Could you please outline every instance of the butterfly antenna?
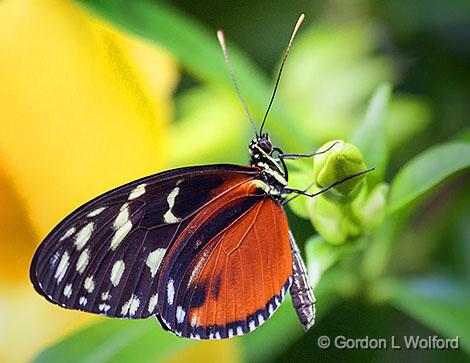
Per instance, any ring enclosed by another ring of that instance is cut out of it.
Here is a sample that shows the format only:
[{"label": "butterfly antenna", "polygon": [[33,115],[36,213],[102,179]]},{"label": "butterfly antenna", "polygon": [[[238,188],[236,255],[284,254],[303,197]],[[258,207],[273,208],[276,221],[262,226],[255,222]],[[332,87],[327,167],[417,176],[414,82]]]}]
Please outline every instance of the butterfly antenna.
[{"label": "butterfly antenna", "polygon": [[262,136],[262,131],[266,120],[274,99],[278,86],[284,65],[288,55],[294,39],[296,34],[298,31],[305,17],[304,14],[301,14],[296,24],[292,34],[289,42],[283,59],[280,68],[277,79],[275,85],[274,90],[267,109],[262,122],[260,129],[260,133]]},{"label": "butterfly antenna", "polygon": [[225,42],[223,31],[219,30],[217,32],[217,37],[223,52],[225,60],[229,73],[231,79],[234,85],[239,98],[243,106],[247,116],[251,124],[253,130],[256,136],[258,137],[255,124],[254,123],[249,112],[247,105],[244,100],[242,96],[235,78],[232,65],[230,60]]}]

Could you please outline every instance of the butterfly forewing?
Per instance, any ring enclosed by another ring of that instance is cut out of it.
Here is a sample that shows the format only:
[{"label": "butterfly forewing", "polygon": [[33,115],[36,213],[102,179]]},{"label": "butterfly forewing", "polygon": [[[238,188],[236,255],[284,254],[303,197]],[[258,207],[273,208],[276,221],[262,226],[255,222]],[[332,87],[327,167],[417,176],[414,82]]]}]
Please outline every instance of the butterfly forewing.
[{"label": "butterfly forewing", "polygon": [[161,319],[169,329],[181,336],[200,339],[220,339],[248,333],[268,319],[280,304],[289,285],[292,272],[292,256],[289,242],[287,220],[283,210],[278,204],[260,192],[252,182],[247,182],[222,197],[191,220],[172,245],[168,256],[163,263],[158,290]]},{"label": "butterfly forewing", "polygon": [[46,238],[36,252],[31,265],[30,276],[36,290],[49,300],[62,306],[110,316],[133,318],[141,318],[157,313],[157,293],[159,266],[167,254],[168,248],[201,209],[205,208],[237,186],[256,177],[259,173],[256,168],[225,165],[184,168],[158,174],[138,180],[106,193],[79,208],[58,225]]}]

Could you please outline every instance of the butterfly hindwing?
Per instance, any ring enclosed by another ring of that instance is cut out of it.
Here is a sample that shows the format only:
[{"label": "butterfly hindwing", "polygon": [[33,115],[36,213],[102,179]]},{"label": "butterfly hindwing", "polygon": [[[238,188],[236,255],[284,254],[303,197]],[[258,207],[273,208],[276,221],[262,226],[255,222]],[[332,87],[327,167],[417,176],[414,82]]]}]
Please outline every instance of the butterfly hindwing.
[{"label": "butterfly hindwing", "polygon": [[291,281],[292,269],[292,257],[289,241],[287,220],[284,212],[278,204],[256,189],[255,183],[248,181],[225,195],[205,209],[189,222],[170,248],[168,256],[162,263],[162,273],[159,278],[158,303],[161,308],[159,317],[169,329],[181,336],[199,339],[220,339],[248,333],[268,319],[280,304]]},{"label": "butterfly hindwing", "polygon": [[157,292],[159,267],[170,245],[202,209],[240,184],[252,179],[258,175],[257,168],[226,165],[183,168],[150,176],[125,185],[104,194],[85,204],[66,218],[47,236],[34,255],[30,271],[31,279],[36,290],[50,301],[66,307],[114,317],[141,318],[157,313]]}]

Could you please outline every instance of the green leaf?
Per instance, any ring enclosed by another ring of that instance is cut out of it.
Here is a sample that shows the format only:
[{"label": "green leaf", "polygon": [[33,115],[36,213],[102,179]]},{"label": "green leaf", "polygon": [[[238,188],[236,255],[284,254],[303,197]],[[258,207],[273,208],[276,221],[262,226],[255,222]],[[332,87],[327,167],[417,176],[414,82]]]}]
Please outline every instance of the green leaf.
[{"label": "green leaf", "polygon": [[350,141],[361,150],[368,167],[375,167],[376,169],[369,177],[377,182],[383,180],[388,160],[388,150],[386,138],[386,132],[385,123],[387,108],[391,95],[391,86],[388,84],[383,84],[377,88],[371,99],[365,116],[362,122],[352,135]]},{"label": "green leaf", "polygon": [[188,340],[177,338],[172,334],[161,329],[155,319],[148,319],[136,321],[114,320],[105,320],[75,333],[40,353],[32,362],[37,363],[65,362],[98,363],[111,362],[116,363],[123,362],[151,362],[160,361],[175,355],[182,349],[192,342]]},{"label": "green leaf", "polygon": [[470,128],[466,128],[457,135],[457,139],[468,143],[469,141],[470,143]]},{"label": "green leaf", "polygon": [[[196,21],[163,3],[144,0],[127,1],[123,0],[108,1],[104,0],[76,0],[80,3],[116,25],[162,46],[172,53],[183,67],[191,74],[215,87],[224,88],[232,95],[236,94],[224,61],[223,53],[218,44],[215,32],[211,32]],[[267,106],[272,90],[271,84],[259,68],[232,45],[228,42],[229,52],[237,79],[242,93],[248,104],[255,120],[260,118]],[[277,107],[271,111],[268,123],[269,130],[279,138],[289,148],[297,150],[299,145],[304,145],[307,149],[309,144],[305,135],[292,126],[296,123],[295,119],[285,111],[284,107]],[[231,35],[225,35],[229,40]],[[285,30],[288,34],[291,29]]]},{"label": "green leaf", "polygon": [[468,287],[468,282],[461,281],[457,281],[453,279],[440,277],[438,278],[427,278],[405,281],[403,280],[393,281],[387,288],[391,294],[390,302],[398,309],[402,311],[447,337],[451,338],[458,336],[462,348],[470,353],[470,293]]},{"label": "green leaf", "polygon": [[405,206],[428,191],[449,176],[458,171],[470,167],[470,143],[455,141],[433,147],[423,152],[408,162],[398,173],[392,182],[389,203],[389,213],[392,213]]},{"label": "green leaf", "polygon": [[403,150],[403,145],[407,144],[416,136],[424,131],[429,125],[432,119],[432,114],[430,105],[424,100],[422,96],[399,93],[395,93],[390,101],[385,118],[385,123],[387,139],[387,144],[390,156],[396,149],[400,154]]},{"label": "green leaf", "polygon": [[397,236],[400,232],[408,219],[410,212],[409,210],[404,210],[403,212],[394,214],[385,219],[385,223],[371,236],[371,240],[368,247],[364,252],[361,268],[362,276],[369,281],[373,281],[385,273],[393,255],[395,244],[397,240]]}]

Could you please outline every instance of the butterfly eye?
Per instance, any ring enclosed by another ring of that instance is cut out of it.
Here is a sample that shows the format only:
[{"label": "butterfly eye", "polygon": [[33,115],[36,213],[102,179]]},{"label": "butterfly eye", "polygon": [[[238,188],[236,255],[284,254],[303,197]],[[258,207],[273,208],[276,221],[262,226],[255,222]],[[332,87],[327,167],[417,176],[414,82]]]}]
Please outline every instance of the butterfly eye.
[{"label": "butterfly eye", "polygon": [[258,144],[261,149],[268,154],[272,152],[272,148],[273,148],[271,143],[269,139],[263,137],[258,140]]}]

